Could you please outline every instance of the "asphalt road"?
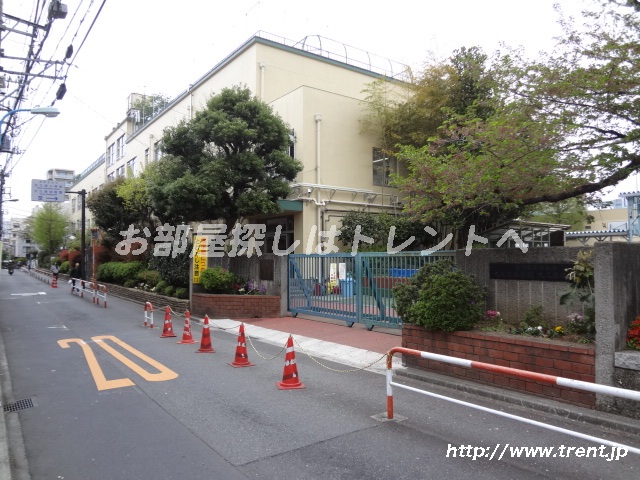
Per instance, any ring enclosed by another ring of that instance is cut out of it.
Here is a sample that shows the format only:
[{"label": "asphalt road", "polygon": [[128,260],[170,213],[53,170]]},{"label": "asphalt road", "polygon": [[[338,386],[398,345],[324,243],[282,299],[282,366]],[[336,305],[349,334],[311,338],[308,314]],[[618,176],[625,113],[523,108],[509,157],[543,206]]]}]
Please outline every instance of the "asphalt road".
[{"label": "asphalt road", "polygon": [[[516,479],[640,479],[640,456],[630,453],[620,460],[609,446],[594,457],[570,455],[568,447],[598,448],[597,444],[399,389],[395,389],[395,421],[382,421],[386,403],[385,376],[322,360],[321,364],[297,352],[297,368],[305,390],[278,390],[275,383],[283,379],[284,348],[257,342],[248,347],[252,368],[232,368],[239,332],[211,329],[214,354],[196,353],[199,345],[180,345],[183,318],[172,318],[177,338],[162,338],[162,317],[156,313],[156,329],[144,328],[142,306],[110,296],[106,310],[69,293],[66,283],[55,289],[19,271],[11,276],[4,270],[0,272],[0,327],[7,365],[1,370],[3,405],[18,406],[15,411],[5,412],[14,479],[112,480],[117,479],[182,480],[251,478],[260,479]],[[639,448],[640,439],[585,424],[500,405],[483,404]],[[554,447],[549,458],[529,458],[512,447]],[[395,380],[451,395],[419,381]],[[193,335],[199,342],[202,329],[194,324]],[[487,456],[475,458],[482,447]]]}]

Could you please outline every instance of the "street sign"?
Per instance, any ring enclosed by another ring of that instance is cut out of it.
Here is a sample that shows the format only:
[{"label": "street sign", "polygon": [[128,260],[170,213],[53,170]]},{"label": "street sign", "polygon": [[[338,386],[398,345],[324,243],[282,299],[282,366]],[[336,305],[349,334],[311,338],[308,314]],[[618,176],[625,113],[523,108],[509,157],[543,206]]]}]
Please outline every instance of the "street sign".
[{"label": "street sign", "polygon": [[65,181],[41,180],[32,179],[31,201],[52,202],[65,202]]}]

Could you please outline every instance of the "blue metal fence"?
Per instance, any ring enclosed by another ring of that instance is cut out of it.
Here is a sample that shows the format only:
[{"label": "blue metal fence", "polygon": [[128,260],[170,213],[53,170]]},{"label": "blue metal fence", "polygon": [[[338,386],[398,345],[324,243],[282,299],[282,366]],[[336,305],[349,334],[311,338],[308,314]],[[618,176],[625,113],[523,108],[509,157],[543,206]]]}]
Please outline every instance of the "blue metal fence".
[{"label": "blue metal fence", "polygon": [[428,255],[423,255],[419,252],[402,252],[394,254],[381,253],[335,254],[292,254],[288,256],[288,309],[294,316],[300,313],[343,320],[350,326],[356,323],[363,323],[369,331],[375,326],[398,327],[402,325],[401,319],[397,316],[392,288],[396,285],[408,283],[423,265],[445,259],[454,260],[454,251],[439,251]]}]

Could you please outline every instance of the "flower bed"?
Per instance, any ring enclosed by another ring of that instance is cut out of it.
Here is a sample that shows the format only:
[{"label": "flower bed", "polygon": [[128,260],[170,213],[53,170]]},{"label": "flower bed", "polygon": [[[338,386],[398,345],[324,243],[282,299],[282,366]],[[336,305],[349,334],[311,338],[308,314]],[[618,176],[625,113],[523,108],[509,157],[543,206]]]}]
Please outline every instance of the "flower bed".
[{"label": "flower bed", "polygon": [[[595,347],[506,334],[465,331],[447,333],[430,331],[416,325],[404,324],[402,334],[402,343],[403,347],[514,368],[590,382],[595,382]],[[404,356],[403,361],[407,366],[475,381],[518,390],[589,408],[595,408],[595,394],[545,384],[531,380],[527,380],[505,375],[479,371],[409,356]]]},{"label": "flower bed", "polygon": [[240,295],[218,294],[192,293],[192,314],[200,316],[208,315],[211,318],[237,318],[260,317],[280,317],[280,296],[264,295]]}]

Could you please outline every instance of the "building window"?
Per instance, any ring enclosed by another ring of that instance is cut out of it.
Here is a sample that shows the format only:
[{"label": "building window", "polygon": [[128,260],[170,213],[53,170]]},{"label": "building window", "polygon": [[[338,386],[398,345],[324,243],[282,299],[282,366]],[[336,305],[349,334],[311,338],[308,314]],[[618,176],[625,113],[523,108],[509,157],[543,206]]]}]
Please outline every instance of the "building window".
[{"label": "building window", "polygon": [[123,157],[124,156],[125,144],[125,135],[123,135],[117,139],[117,158],[119,159]]},{"label": "building window", "polygon": [[284,251],[290,248],[294,243],[294,221],[292,216],[288,216],[284,217],[268,219],[264,222],[266,226],[264,249],[262,251],[265,253],[274,253],[274,246],[276,238],[276,231],[278,226],[282,227],[278,239],[278,243],[277,247],[280,251]]},{"label": "building window", "polygon": [[76,210],[76,205],[77,201],[76,198],[73,198],[71,202],[72,210],[72,212],[73,214]]},{"label": "building window", "polygon": [[289,142],[290,140],[289,147],[289,154],[291,158],[295,158],[295,146],[296,138],[294,129],[291,129],[289,135]]},{"label": "building window", "polygon": [[121,166],[117,168],[116,172],[116,176],[117,178],[121,177],[125,175],[125,167],[126,166],[122,165]]},{"label": "building window", "polygon": [[386,186],[390,185],[391,175],[397,173],[397,159],[394,157],[390,157],[385,154],[381,148],[373,148],[372,154],[373,168],[373,185],[378,186]]},{"label": "building window", "polygon": [[156,142],[154,145],[154,161],[162,158],[163,154],[162,150],[160,146],[160,142]]},{"label": "building window", "polygon": [[107,179],[108,182],[114,181],[115,179],[115,173],[111,172],[113,173],[108,174]]},{"label": "building window", "polygon": [[128,161],[127,164],[127,177],[131,177],[135,176],[135,156],[134,158]]},{"label": "building window", "polygon": [[116,145],[112,144],[108,147],[107,155],[107,159],[108,165],[112,165],[115,161],[115,146]]}]

